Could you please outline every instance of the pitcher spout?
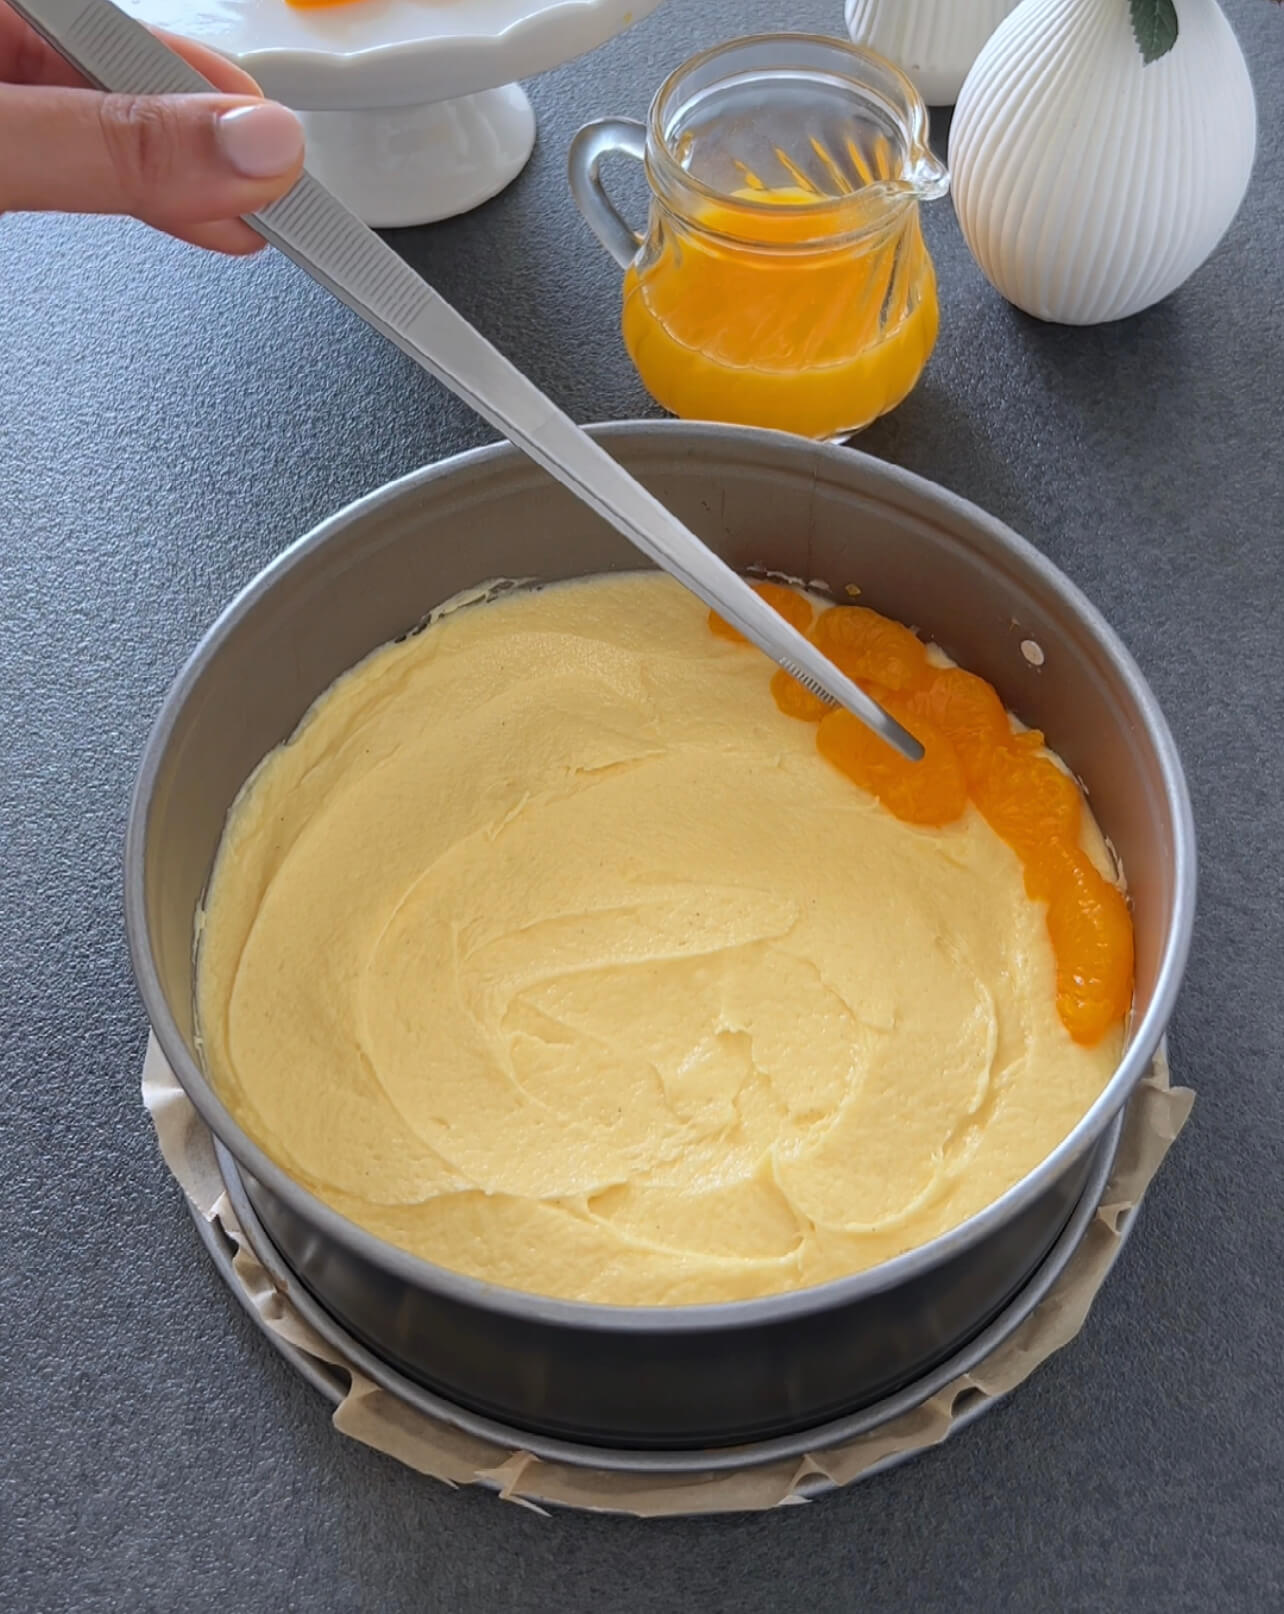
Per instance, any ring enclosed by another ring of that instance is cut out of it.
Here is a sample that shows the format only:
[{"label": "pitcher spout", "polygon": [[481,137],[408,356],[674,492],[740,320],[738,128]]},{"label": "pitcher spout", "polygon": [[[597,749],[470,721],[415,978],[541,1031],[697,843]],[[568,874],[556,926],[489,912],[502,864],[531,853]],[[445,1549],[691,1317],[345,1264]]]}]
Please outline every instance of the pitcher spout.
[{"label": "pitcher spout", "polygon": [[926,145],[918,145],[911,151],[904,176],[905,183],[909,186],[920,201],[930,201],[944,197],[950,189],[950,175],[947,168]]}]

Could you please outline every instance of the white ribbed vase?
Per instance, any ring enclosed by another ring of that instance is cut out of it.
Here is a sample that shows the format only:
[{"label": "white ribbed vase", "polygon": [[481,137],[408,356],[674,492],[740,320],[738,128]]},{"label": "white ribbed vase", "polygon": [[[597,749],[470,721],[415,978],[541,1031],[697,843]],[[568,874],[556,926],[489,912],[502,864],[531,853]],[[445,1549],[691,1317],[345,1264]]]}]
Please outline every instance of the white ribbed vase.
[{"label": "white ribbed vase", "polygon": [[1128,0],[1024,0],[983,48],[964,84],[954,116],[949,153],[954,203],[965,240],[985,275],[1007,300],[1039,319],[1070,324],[1094,324],[1134,314],[1169,295],[1203,263],[1226,232],[1246,192],[1255,152],[1256,116],[1252,86],[1241,49],[1216,0],[1176,0],[1180,36],[1168,54],[1146,65],[1132,33]]},{"label": "white ribbed vase", "polygon": [[853,42],[878,52],[908,75],[929,107],[953,105],[968,72],[981,49],[1001,21],[1011,12],[1019,0],[845,0],[846,23]]}]

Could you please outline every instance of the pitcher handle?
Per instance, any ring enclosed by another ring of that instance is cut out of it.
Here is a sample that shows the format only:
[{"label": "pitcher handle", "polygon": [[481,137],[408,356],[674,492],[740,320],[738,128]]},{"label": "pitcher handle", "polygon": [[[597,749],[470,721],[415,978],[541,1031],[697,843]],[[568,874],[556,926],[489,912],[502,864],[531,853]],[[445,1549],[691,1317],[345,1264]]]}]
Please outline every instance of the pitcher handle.
[{"label": "pitcher handle", "polygon": [[641,160],[645,155],[646,132],[644,124],[633,119],[604,119],[587,124],[578,131],[571,142],[568,155],[568,175],[573,198],[580,212],[602,245],[623,270],[630,266],[642,244],[642,239],[620,214],[606,192],[599,171],[604,157],[619,153]]}]

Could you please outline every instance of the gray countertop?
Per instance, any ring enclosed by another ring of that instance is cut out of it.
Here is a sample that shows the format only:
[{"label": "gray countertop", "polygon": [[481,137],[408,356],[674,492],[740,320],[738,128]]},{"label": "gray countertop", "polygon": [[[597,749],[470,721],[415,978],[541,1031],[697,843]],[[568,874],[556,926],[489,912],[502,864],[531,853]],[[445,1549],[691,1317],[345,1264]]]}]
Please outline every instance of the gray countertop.
[{"label": "gray countertop", "polygon": [[[1281,1607],[1284,1060],[1284,878],[1281,874],[1284,546],[1279,438],[1284,367],[1284,16],[1263,0],[1227,0],[1256,78],[1262,141],[1250,197],[1217,255],[1168,303],[1122,325],[1081,331],[1038,326],[1003,304],[968,258],[947,202],[927,220],[944,296],[941,342],[924,383],[860,445],[976,500],[1031,538],[1105,609],[1164,703],[1188,768],[1202,848],[1200,911],[1189,975],[1171,1033],[1174,1076],[1198,1089],[1196,1109],[1081,1337],[1001,1407],[944,1448],[845,1494],[772,1515],[664,1523],[535,1514],[421,1478],[335,1434],[323,1403],[268,1347],[217,1278],[157,1153],[137,1092],[146,1029],[122,938],[120,851],[132,771],[163,690],[206,623],[271,556],[327,512],[393,476],[486,438],[469,414],[278,256],[237,264],[198,255],[125,222],[17,217],[0,221],[0,1034],[4,1109],[0,1137],[0,1606],[8,1610],[556,1610],[785,1609],[1254,1610]],[[688,51],[758,26],[840,27],[839,0],[801,0],[782,11],[759,0],[672,0],[630,35],[532,86],[541,132],[532,166],[498,201],[462,219],[392,239],[579,420],[655,413],[621,353],[615,270],[576,219],[562,177],[569,134],[591,115],[642,112],[649,92]]]}]

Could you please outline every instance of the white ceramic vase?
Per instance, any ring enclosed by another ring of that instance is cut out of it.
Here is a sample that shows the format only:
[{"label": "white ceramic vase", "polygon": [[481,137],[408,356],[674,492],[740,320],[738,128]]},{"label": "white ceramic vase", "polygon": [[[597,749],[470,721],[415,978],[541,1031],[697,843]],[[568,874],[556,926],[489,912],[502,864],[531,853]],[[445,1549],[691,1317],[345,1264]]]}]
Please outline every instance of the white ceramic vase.
[{"label": "white ceramic vase", "polygon": [[1136,313],[1169,295],[1201,265],[1225,234],[1246,192],[1255,152],[1256,114],[1252,86],[1241,49],[1216,0],[1175,0],[1180,32],[1171,51],[1147,65],[1132,32],[1128,0],[1024,0],[987,42],[963,85],[953,121],[949,155],[955,206],[965,240],[985,275],[1009,301],[1037,318],[1068,324],[1095,324]]},{"label": "white ceramic vase", "polygon": [[906,72],[929,107],[953,105],[968,72],[981,49],[1000,22],[1011,12],[1019,0],[845,0],[846,23],[853,42],[878,52]]}]

